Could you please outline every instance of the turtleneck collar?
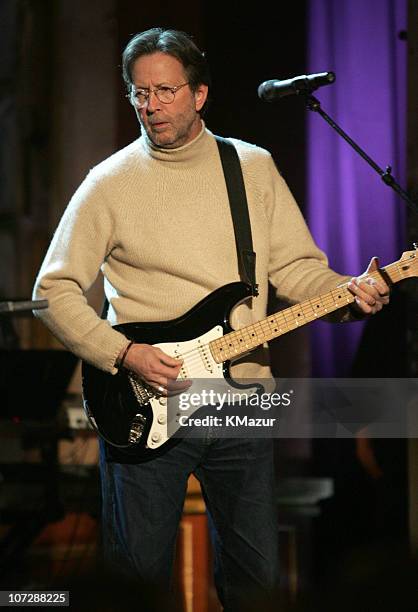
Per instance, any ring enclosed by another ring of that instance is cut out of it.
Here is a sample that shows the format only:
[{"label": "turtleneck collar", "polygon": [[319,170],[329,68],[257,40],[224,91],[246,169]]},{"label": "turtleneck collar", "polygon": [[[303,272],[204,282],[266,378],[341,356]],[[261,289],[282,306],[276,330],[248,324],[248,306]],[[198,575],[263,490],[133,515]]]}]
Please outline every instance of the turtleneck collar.
[{"label": "turtleneck collar", "polygon": [[191,141],[180,147],[172,149],[164,148],[156,146],[148,137],[144,131],[139,139],[140,144],[145,152],[147,152],[153,158],[162,161],[176,163],[181,162],[185,162],[189,163],[202,160],[207,156],[207,147],[210,137],[214,137],[206,127],[202,119],[202,128],[198,135]]}]

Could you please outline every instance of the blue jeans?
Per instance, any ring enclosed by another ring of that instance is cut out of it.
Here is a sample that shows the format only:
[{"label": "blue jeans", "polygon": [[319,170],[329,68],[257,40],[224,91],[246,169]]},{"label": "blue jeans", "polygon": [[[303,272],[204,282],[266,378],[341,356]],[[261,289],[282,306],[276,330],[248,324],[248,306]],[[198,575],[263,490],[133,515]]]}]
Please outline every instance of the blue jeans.
[{"label": "blue jeans", "polygon": [[185,438],[165,453],[146,462],[134,464],[107,462],[102,442],[100,466],[102,481],[103,511],[103,543],[106,562],[124,572],[160,589],[169,589],[177,532],[182,513],[188,478],[192,472],[200,482],[208,513],[215,558],[215,583],[220,600],[228,612],[242,611],[249,602],[249,598],[263,598],[278,588],[278,526],[272,441],[268,439],[214,439],[208,430],[206,438]]}]

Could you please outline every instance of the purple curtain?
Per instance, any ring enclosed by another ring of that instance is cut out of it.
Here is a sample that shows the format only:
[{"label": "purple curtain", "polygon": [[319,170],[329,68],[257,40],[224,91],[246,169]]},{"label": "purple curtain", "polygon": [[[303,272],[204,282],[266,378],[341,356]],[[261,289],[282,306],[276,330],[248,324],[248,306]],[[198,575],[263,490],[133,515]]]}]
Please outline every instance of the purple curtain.
[{"label": "purple curtain", "polygon": [[[311,0],[308,4],[308,72],[313,73],[333,70],[336,75],[336,82],[315,92],[324,110],[383,168],[391,163],[395,178],[405,188],[406,90],[406,43],[401,33],[406,30],[407,0]],[[355,275],[365,270],[371,257],[378,254],[382,266],[398,259],[404,249],[405,204],[335,131],[318,114],[309,112],[307,130],[308,138],[307,149],[308,223],[318,244],[328,255],[331,267],[340,272]],[[313,355],[321,358],[313,363],[313,375],[318,376],[348,376],[364,324],[333,325],[317,321],[312,327]]]}]

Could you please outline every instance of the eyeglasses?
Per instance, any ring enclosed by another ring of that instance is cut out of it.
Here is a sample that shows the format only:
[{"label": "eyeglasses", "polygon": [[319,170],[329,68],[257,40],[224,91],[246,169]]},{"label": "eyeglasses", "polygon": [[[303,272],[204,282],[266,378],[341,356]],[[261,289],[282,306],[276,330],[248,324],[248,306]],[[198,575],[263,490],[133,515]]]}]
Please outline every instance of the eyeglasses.
[{"label": "eyeglasses", "polygon": [[176,94],[178,90],[189,84],[189,81],[180,85],[172,87],[164,86],[160,86],[153,89],[133,89],[127,96],[133,106],[139,109],[143,108],[148,101],[151,93],[155,93],[155,94],[159,101],[165,104],[169,104],[173,103]]}]

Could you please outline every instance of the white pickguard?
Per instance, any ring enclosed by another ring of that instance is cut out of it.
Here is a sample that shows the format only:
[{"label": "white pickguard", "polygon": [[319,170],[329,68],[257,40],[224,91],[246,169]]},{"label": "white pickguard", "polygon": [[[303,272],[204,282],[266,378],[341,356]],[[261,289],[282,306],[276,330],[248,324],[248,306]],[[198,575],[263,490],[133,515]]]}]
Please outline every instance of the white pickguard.
[{"label": "white pickguard", "polygon": [[[215,362],[208,345],[212,341],[223,336],[223,330],[221,326],[216,326],[201,336],[188,341],[171,343],[161,343],[155,345],[173,358],[185,359],[177,380],[192,380],[213,379],[213,386],[218,387],[217,381],[222,381],[222,391],[230,390],[236,395],[240,392],[236,387],[232,387],[223,377],[223,365]],[[178,420],[180,415],[175,410],[172,419],[168,424],[167,402],[171,400],[162,396],[149,399],[153,414],[153,422],[147,440],[147,446],[152,449],[160,448],[169,438],[167,431],[170,424],[170,434],[173,435],[180,427]],[[188,417],[202,406],[197,406],[188,410]],[[256,391],[256,387],[252,389],[245,389],[245,396]]]}]

